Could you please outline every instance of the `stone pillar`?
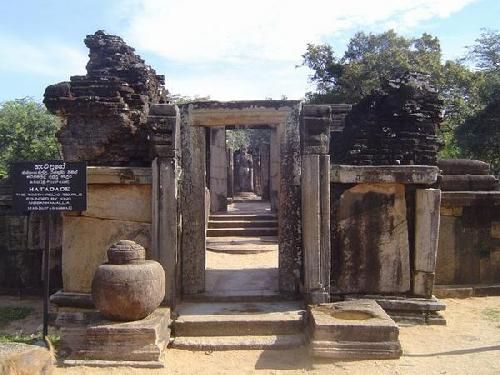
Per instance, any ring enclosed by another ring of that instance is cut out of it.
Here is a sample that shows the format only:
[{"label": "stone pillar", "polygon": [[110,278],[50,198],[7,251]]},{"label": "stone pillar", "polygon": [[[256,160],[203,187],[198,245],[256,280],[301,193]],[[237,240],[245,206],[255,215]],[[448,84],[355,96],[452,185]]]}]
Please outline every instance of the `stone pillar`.
[{"label": "stone pillar", "polygon": [[261,180],[262,200],[266,201],[270,199],[270,149],[269,145],[265,144],[260,147],[261,172]]},{"label": "stone pillar", "polygon": [[232,149],[228,148],[226,152],[227,152],[227,196],[232,198],[234,195],[234,152]]},{"label": "stone pillar", "polygon": [[303,256],[302,248],[301,213],[301,189],[300,124],[300,114],[301,104],[293,107],[286,119],[278,128],[277,137],[279,141],[280,157],[279,181],[280,185],[278,204],[279,236],[279,291],[284,294],[296,294],[300,290]]},{"label": "stone pillar", "polygon": [[152,216],[151,257],[159,262],[164,268],[166,277],[164,302],[171,307],[175,307],[177,285],[176,280],[176,275],[178,271],[178,226],[177,193],[178,189],[177,172],[177,152],[180,134],[179,127],[180,119],[178,106],[166,104],[159,104],[151,107],[148,119],[148,124],[150,131],[150,150],[153,158],[152,167]]},{"label": "stone pillar", "polygon": [[302,112],[301,131],[303,149],[302,154],[302,171],[301,175],[302,195],[302,224],[304,259],[304,289],[306,300],[313,304],[329,302],[330,298],[330,271],[331,267],[330,230],[330,161],[328,153],[329,149],[330,122],[331,116],[329,106],[305,105]]},{"label": "stone pillar", "polygon": [[210,167],[210,212],[214,213],[222,211],[227,211],[227,163],[225,137],[225,127],[209,128],[210,132],[210,159],[209,163]]},{"label": "stone pillar", "polygon": [[205,208],[205,189],[206,155],[205,128],[192,125],[191,112],[192,104],[180,106],[181,118],[181,132],[182,172],[183,176],[181,184],[182,236],[181,246],[182,250],[181,258],[182,268],[182,294],[195,294],[203,292],[205,287],[205,250],[206,232],[205,221],[206,217]]},{"label": "stone pillar", "polygon": [[437,189],[417,189],[415,197],[415,249],[414,264],[413,287],[413,295],[431,298],[434,284],[437,253],[440,223],[440,214],[441,190]]},{"label": "stone pillar", "polygon": [[278,135],[278,129],[274,127],[271,131],[270,140],[270,195],[271,211],[278,211],[279,194],[280,170],[280,143]]}]

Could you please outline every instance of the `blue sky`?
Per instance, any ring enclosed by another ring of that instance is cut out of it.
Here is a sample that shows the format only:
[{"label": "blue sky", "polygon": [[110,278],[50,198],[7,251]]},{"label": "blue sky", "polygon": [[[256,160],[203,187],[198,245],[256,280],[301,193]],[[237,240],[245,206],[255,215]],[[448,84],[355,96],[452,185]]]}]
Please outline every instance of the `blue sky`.
[{"label": "blue sky", "polygon": [[333,45],[337,55],[341,56],[349,39],[356,31],[381,32],[391,28],[408,37],[421,35],[424,31],[439,37],[445,58],[453,59],[464,55],[464,46],[473,44],[482,27],[500,29],[500,0],[318,0],[314,1],[294,0],[140,0],[0,0],[0,101],[30,96],[41,100],[46,85],[67,80],[71,75],[84,74],[88,51],[83,43],[84,36],[100,29],[122,36],[158,73],[166,76],[166,85],[170,92],[192,96],[210,96],[216,100],[280,98],[284,94],[291,99],[300,99],[311,87],[307,79],[309,72],[305,67],[298,68],[307,43],[327,42]]}]

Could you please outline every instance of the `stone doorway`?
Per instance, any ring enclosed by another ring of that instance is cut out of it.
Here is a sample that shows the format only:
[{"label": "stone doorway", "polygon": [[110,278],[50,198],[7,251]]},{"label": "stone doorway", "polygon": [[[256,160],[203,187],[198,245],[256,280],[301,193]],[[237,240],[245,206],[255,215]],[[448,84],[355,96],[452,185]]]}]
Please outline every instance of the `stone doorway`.
[{"label": "stone doorway", "polygon": [[[184,177],[181,181],[182,232],[180,280],[182,299],[224,293],[235,295],[256,294],[297,295],[300,283],[300,266],[297,261],[301,245],[299,212],[300,202],[300,146],[299,121],[300,103],[295,101],[254,101],[250,102],[199,102],[180,106],[181,129],[182,169]],[[245,127],[270,129],[270,148],[262,152],[269,161],[255,169],[257,163],[253,162],[252,172],[264,169],[269,179],[238,175],[236,179],[235,160],[235,153],[229,156],[225,140],[225,130]],[[244,254],[226,254],[234,247],[251,247],[269,250],[273,255],[256,268],[252,268],[252,263],[235,261],[237,268],[232,268],[224,258],[230,256],[234,259]],[[220,237],[239,237],[232,243]],[[243,235],[231,236],[239,230]],[[211,251],[214,247],[225,251]],[[223,236],[215,234],[229,231]],[[247,183],[240,180],[247,177]],[[252,198],[251,193],[258,193]]]}]

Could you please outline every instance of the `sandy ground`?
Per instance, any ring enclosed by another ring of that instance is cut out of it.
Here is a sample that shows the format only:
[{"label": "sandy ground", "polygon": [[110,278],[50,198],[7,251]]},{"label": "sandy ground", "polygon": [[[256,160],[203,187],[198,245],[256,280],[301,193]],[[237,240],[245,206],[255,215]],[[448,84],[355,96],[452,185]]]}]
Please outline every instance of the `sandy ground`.
[{"label": "sandy ground", "polygon": [[[500,312],[500,297],[484,297],[461,300],[451,299],[444,300],[447,304],[447,310],[444,314],[448,322],[448,326],[423,326],[401,327],[400,337],[404,352],[400,360],[343,362],[323,362],[310,359],[306,348],[283,351],[237,351],[215,352],[194,352],[169,349],[165,355],[166,368],[162,370],[151,370],[122,367],[116,368],[60,367],[56,368],[55,375],[63,375],[146,374],[283,374],[307,373],[314,374],[473,374],[500,374],[500,320],[497,313],[496,321],[489,313],[494,309]],[[26,333],[39,327],[41,322],[41,302],[36,299],[20,299],[9,297],[0,297],[0,304],[34,306],[38,312],[22,321],[12,323],[2,331],[14,332],[21,328]]]}]

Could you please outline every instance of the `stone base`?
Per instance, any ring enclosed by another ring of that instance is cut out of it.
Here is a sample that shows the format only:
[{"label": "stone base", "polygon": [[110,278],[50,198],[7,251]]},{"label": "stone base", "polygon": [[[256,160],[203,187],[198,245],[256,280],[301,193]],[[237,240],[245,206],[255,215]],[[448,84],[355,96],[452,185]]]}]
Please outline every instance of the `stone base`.
[{"label": "stone base", "polygon": [[374,300],[352,300],[309,307],[310,321],[311,352],[314,357],[319,357],[344,360],[373,359],[396,359],[400,357],[402,352],[398,337],[399,329],[395,323]]},{"label": "stone base", "polygon": [[101,366],[121,365],[137,367],[137,363],[144,364],[138,367],[158,367],[161,363],[161,357],[170,339],[170,308],[159,308],[149,316],[141,320],[129,322],[116,322],[107,320],[94,310],[69,309],[60,310],[55,324],[61,329],[61,349],[66,355],[64,363],[68,365],[81,365],[84,360],[86,365]]},{"label": "stone base", "polygon": [[475,284],[473,285],[438,285],[434,286],[434,291],[436,296],[440,298],[458,298],[460,299],[472,297],[495,296],[500,296],[500,284],[492,284],[488,285],[482,284]]},{"label": "stone base", "polygon": [[363,295],[365,296],[346,296],[346,300],[372,299],[376,301],[394,321],[400,324],[406,324],[413,325],[417,324],[440,325],[445,325],[447,320],[438,312],[446,309],[446,305],[435,297],[429,298],[416,298],[393,296]]}]

